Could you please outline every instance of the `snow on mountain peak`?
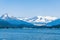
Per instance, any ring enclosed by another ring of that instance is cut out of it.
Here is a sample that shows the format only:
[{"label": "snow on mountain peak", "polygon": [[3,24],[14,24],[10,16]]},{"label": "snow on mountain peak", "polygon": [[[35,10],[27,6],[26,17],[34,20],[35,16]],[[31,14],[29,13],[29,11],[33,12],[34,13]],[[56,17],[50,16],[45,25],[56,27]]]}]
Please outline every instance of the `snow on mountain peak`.
[{"label": "snow on mountain peak", "polygon": [[47,16],[45,18],[50,20],[54,20],[58,18],[57,17]]},{"label": "snow on mountain peak", "polygon": [[42,25],[46,25],[46,24],[54,21],[55,20],[59,19],[59,18],[51,16],[37,16],[29,18],[22,17],[18,17],[10,16],[6,13],[7,14],[3,14],[0,18],[8,21],[12,21],[17,22],[15,21],[19,22],[19,20],[20,20],[32,23],[32,24],[42,26]]},{"label": "snow on mountain peak", "polygon": [[12,17],[8,16],[7,12],[6,14],[4,14],[0,17],[3,19],[9,19],[10,18],[15,19],[16,18],[17,19],[26,21],[31,22],[40,22],[47,23],[52,21],[58,19],[57,17],[47,16],[37,16],[30,18],[21,17],[17,17],[11,16]]},{"label": "snow on mountain peak", "polygon": [[42,22],[47,23],[52,21],[56,19],[57,19],[57,17],[47,16],[36,16],[27,20],[30,22]]},{"label": "snow on mountain peak", "polygon": [[34,16],[36,17],[29,18],[28,17],[27,22],[30,22],[34,24],[34,25],[38,25],[41,26],[47,24],[45,23],[49,23],[59,18],[55,17],[49,16]]},{"label": "snow on mountain peak", "polygon": [[57,19],[57,17],[47,16],[37,16],[39,19],[44,18],[48,19],[49,20],[53,20]]},{"label": "snow on mountain peak", "polygon": [[4,14],[0,17],[3,19],[8,18],[9,17],[7,13],[5,14]]},{"label": "snow on mountain peak", "polygon": [[57,17],[49,16],[39,16],[47,19],[52,19],[53,20],[57,19]]},{"label": "snow on mountain peak", "polygon": [[17,19],[17,18],[13,16],[9,16],[6,12],[5,14],[3,14],[0,18],[5,20],[12,19]]}]

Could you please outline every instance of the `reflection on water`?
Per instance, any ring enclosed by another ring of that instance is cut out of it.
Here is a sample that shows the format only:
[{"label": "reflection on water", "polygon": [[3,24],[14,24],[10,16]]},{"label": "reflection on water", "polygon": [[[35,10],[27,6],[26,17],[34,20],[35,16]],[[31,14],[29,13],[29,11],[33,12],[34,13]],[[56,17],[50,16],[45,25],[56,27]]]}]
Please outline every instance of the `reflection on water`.
[{"label": "reflection on water", "polygon": [[60,40],[60,29],[0,29],[0,40]]}]

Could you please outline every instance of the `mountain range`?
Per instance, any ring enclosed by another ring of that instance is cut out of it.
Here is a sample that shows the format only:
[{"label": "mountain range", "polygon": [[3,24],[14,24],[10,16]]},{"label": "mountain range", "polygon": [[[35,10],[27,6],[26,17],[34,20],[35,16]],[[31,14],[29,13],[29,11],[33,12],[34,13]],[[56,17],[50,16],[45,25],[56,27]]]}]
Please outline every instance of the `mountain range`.
[{"label": "mountain range", "polygon": [[10,27],[14,27],[15,28],[16,27],[21,28],[26,27],[30,28],[28,27],[38,27],[39,26],[40,27],[45,26],[46,27],[50,27],[58,25],[60,25],[60,18],[55,17],[51,16],[37,16],[28,18],[20,17],[9,16],[8,14],[3,14],[0,18],[0,27],[8,27],[6,28]]}]

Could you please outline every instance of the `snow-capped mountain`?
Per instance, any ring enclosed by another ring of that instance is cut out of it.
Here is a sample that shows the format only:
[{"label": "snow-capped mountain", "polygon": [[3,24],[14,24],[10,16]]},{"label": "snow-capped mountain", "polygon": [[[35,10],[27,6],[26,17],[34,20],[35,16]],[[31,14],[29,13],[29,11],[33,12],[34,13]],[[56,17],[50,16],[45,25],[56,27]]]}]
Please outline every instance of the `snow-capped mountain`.
[{"label": "snow-capped mountain", "polygon": [[3,14],[0,18],[5,21],[6,21],[11,24],[15,26],[32,26],[34,25],[28,22],[26,22],[15,17],[11,16],[10,16],[7,14]]},{"label": "snow-capped mountain", "polygon": [[36,17],[29,18],[25,21],[27,21],[34,24],[35,25],[40,25],[38,26],[46,25],[46,24],[51,22],[59,18],[55,17],[47,16],[34,16]]},{"label": "snow-capped mountain", "polygon": [[[60,19],[56,17],[48,16],[37,16],[29,18],[21,17],[16,17],[7,15],[9,14],[5,14],[0,17],[0,18],[10,23],[10,24],[17,25],[23,24],[30,25],[28,24],[33,25],[31,24],[38,26],[45,26],[43,25],[48,26],[53,25],[51,26],[60,24]],[[59,19],[59,20],[58,21],[58,19]]]},{"label": "snow-capped mountain", "polygon": [[57,17],[45,16],[35,16],[35,17],[27,19],[27,21],[32,22],[42,22],[47,23],[57,19]]},{"label": "snow-capped mountain", "polygon": [[14,19],[18,19],[16,17],[12,16],[10,16],[6,13],[7,14],[3,14],[0,18],[6,20],[11,19],[9,18]]},{"label": "snow-capped mountain", "polygon": [[8,14],[6,14],[8,13],[4,14],[0,17],[1,19],[5,19],[9,18]]}]

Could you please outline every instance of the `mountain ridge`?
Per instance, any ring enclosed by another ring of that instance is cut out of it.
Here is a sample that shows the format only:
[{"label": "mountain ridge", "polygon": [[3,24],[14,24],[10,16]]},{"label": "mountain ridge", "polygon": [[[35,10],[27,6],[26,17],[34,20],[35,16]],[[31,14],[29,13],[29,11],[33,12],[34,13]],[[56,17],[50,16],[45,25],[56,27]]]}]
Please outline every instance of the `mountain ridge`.
[{"label": "mountain ridge", "polygon": [[[37,26],[50,26],[60,25],[60,18],[49,16],[37,16],[29,18],[25,18],[21,17],[17,18],[19,17],[9,16],[8,14],[4,14],[0,17],[0,21],[2,19],[3,20],[14,26],[18,26],[16,25],[21,26],[28,26],[26,27],[30,26],[28,27]],[[59,20],[58,21],[58,19],[59,19]],[[3,25],[3,24],[2,23],[2,25]],[[54,25],[54,24],[55,24],[56,25]]]}]

